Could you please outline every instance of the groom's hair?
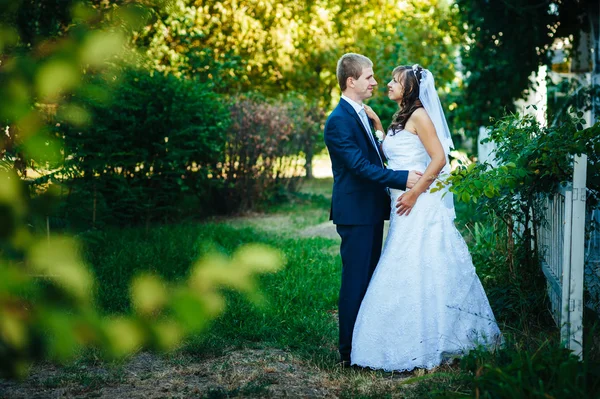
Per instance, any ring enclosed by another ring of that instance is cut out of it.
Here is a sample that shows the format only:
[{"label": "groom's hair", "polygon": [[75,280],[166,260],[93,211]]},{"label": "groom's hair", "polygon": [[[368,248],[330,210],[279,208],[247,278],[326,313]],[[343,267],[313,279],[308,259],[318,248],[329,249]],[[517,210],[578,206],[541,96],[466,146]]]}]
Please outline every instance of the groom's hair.
[{"label": "groom's hair", "polygon": [[373,66],[372,60],[362,55],[354,53],[346,53],[338,60],[336,74],[341,91],[345,91],[347,87],[347,79],[350,77],[357,79],[361,76],[363,68],[368,68]]}]

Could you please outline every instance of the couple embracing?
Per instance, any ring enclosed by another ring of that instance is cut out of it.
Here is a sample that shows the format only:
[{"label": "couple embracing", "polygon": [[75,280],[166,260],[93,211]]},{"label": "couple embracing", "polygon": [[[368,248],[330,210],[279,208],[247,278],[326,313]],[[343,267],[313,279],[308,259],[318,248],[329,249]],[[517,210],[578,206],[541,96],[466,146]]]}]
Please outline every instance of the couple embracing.
[{"label": "couple embracing", "polygon": [[[384,130],[378,115],[362,102],[371,96],[376,85],[372,62],[365,56],[348,52],[338,62],[336,74],[342,93],[341,101],[326,121],[324,136],[331,159],[334,178],[331,217],[341,238],[342,279],[339,300],[339,349],[342,367],[353,365],[391,371],[409,371],[416,368],[431,369],[466,352],[477,345],[491,346],[501,341],[501,335],[483,288],[476,273],[466,244],[454,225],[454,207],[451,193],[442,190],[431,193],[428,188],[437,179],[449,173],[448,152],[453,145],[431,72],[419,66],[400,66],[394,69],[388,87],[388,97],[400,106],[380,143],[372,131]],[[390,217],[390,228],[382,251],[383,222]]]}]

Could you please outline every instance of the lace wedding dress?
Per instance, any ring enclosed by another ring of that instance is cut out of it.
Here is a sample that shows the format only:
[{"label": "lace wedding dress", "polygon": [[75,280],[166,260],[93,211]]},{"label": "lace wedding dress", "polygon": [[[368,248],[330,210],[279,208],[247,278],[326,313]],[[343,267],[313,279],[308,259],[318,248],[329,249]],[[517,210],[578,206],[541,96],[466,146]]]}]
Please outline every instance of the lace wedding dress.
[{"label": "lace wedding dress", "polygon": [[[391,189],[392,210],[389,231],[380,259],[360,308],[353,333],[351,363],[361,366],[390,371],[407,371],[417,368],[429,369],[480,344],[488,346],[497,344],[501,339],[500,332],[480,281],[476,273],[466,244],[454,225],[454,210],[450,193],[442,198],[442,192],[422,193],[408,216],[395,215],[396,198],[404,191]],[[383,150],[389,161],[389,168],[395,169],[424,171],[430,159],[418,136],[403,129],[394,135],[388,134],[383,143]]]}]

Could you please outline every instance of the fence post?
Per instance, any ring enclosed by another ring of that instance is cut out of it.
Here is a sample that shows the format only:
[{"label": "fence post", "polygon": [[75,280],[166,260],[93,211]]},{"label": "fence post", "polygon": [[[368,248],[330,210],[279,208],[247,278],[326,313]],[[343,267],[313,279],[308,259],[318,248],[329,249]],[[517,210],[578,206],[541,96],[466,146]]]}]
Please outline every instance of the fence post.
[{"label": "fence post", "polygon": [[586,187],[587,155],[574,156],[573,186],[572,205],[572,216],[571,253],[569,277],[567,281],[563,281],[563,284],[567,284],[569,288],[567,316],[568,318],[567,323],[569,334],[567,346],[577,355],[581,358],[582,354],[583,328],[583,298],[584,258],[585,234],[585,217],[587,188]]},{"label": "fence post", "polygon": [[569,304],[571,284],[570,285],[571,275],[571,261],[572,237],[573,193],[573,189],[572,184],[568,184],[564,191],[564,208],[562,211],[562,222],[563,226],[559,226],[558,223],[553,223],[552,230],[554,234],[558,235],[562,245],[560,254],[562,263],[560,268],[561,302],[559,314],[557,319],[561,333],[561,340],[568,348],[570,340],[570,327],[569,318],[570,308]]}]

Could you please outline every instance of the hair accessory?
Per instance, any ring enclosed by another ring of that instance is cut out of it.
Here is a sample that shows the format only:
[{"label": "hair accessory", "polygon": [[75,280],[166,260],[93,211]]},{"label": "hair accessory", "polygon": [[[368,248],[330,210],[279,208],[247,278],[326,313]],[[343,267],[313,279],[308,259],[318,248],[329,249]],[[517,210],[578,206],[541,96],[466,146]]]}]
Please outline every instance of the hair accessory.
[{"label": "hair accessory", "polygon": [[423,76],[422,74],[420,80],[418,76],[417,77],[417,73],[419,70],[419,64],[415,64],[413,65],[412,66],[412,70],[414,74],[416,79],[417,79],[417,82],[420,86],[422,79],[423,81]]}]

